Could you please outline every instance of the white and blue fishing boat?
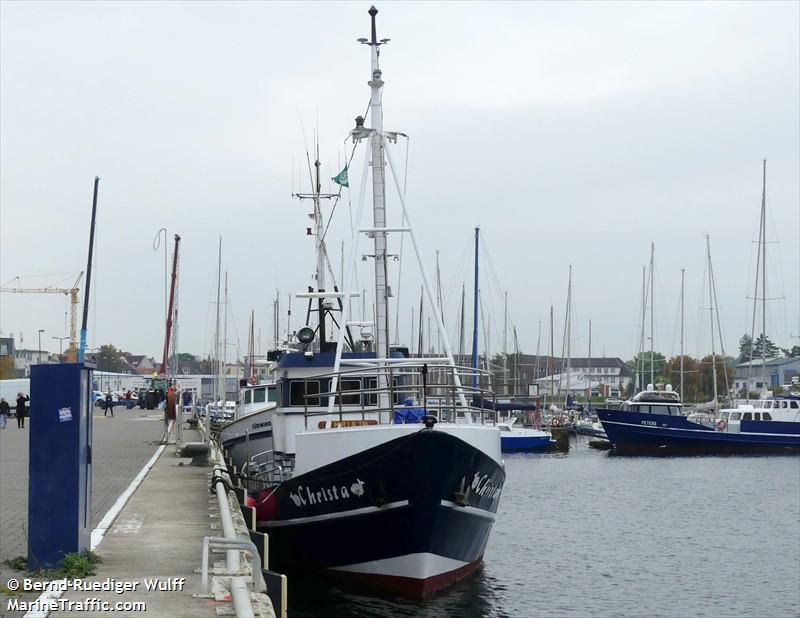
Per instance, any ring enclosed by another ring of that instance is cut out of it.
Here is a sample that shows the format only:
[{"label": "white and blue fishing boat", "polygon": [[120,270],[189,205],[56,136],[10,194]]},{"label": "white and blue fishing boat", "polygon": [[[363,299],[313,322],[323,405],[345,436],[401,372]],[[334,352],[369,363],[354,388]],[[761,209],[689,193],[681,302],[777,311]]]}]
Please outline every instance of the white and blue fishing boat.
[{"label": "white and blue fishing boat", "polygon": [[647,389],[625,402],[619,410],[598,409],[597,414],[616,452],[620,454],[725,453],[787,452],[800,451],[800,395],[772,397],[751,405],[721,411],[715,422],[706,424],[690,421],[682,412],[680,397],[668,384],[665,390],[656,390],[649,384]]},{"label": "white and blue fishing boat", "polygon": [[503,452],[526,452],[549,451],[554,447],[555,441],[550,433],[540,429],[515,426],[516,418],[512,417],[497,423],[501,433],[501,448]]},{"label": "white and blue fishing boat", "polygon": [[[249,496],[256,509],[259,529],[269,534],[270,564],[281,569],[300,569],[357,581],[383,590],[414,597],[425,597],[479,567],[497,511],[505,477],[495,411],[473,406],[473,392],[461,382],[466,373],[457,366],[429,285],[401,190],[397,200],[403,206],[404,224],[395,228],[388,224],[385,200],[385,162],[398,185],[389,145],[402,134],[384,131],[381,94],[384,83],[378,61],[380,48],[389,40],[376,38],[376,9],[371,7],[371,38],[359,40],[371,49],[370,89],[371,128],[359,116],[351,133],[354,143],[367,142],[361,187],[364,187],[371,167],[373,224],[361,229],[363,190],[359,202],[349,264],[356,264],[360,234],[373,239],[375,278],[374,323],[349,321],[350,302],[334,302],[356,296],[353,271],[348,272],[343,291],[318,289],[295,295],[317,305],[318,325],[297,330],[297,347],[281,355],[275,367],[277,406],[272,413],[273,458],[259,463],[255,478],[263,484]],[[387,239],[390,233],[408,234],[417,256],[427,300],[443,337],[444,356],[411,359],[404,349],[389,346]],[[374,327],[374,342],[371,329],[356,342],[349,329]],[[334,310],[337,314],[338,341],[327,341],[334,328]]]}]

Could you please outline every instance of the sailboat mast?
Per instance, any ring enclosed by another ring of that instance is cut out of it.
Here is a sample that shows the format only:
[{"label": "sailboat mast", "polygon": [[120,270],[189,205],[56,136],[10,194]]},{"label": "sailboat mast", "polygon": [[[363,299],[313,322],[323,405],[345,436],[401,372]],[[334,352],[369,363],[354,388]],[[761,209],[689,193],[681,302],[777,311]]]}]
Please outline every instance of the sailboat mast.
[{"label": "sailboat mast", "polygon": [[519,347],[516,327],[515,324],[512,328],[514,344],[514,361],[513,366],[514,370],[513,387],[512,395],[516,397],[519,383]]},{"label": "sailboat mast", "polygon": [[477,370],[478,366],[478,315],[479,293],[479,227],[474,227],[475,234],[474,249],[474,275],[473,330],[472,355],[472,380],[471,385],[474,391],[477,388],[478,380]]},{"label": "sailboat mast", "polygon": [[541,320],[539,320],[538,323],[537,339],[536,356],[536,360],[534,370],[534,380],[539,380],[540,358],[540,354],[541,332]]},{"label": "sailboat mast", "polygon": [[684,383],[684,295],[685,269],[681,269],[681,284],[680,307],[680,321],[681,325],[680,330],[680,388],[679,394],[682,403],[684,399],[683,387]]},{"label": "sailboat mast", "polygon": [[555,394],[554,387],[554,374],[552,373],[551,360],[553,359],[554,351],[554,309],[552,304],[550,310],[550,350],[547,362],[547,372],[550,377],[550,394],[552,398]]},{"label": "sailboat mast", "polygon": [[713,390],[714,398],[713,400],[716,408],[718,395],[717,388],[717,381],[715,355],[714,317],[713,296],[711,269],[710,236],[706,233],[708,267],[709,275],[709,306],[711,326],[711,349],[712,363],[711,361]]},{"label": "sailboat mast", "polygon": [[589,320],[589,333],[588,356],[588,366],[589,370],[588,389],[587,400],[590,401],[591,399],[592,377],[591,372],[591,363],[592,359],[591,352],[592,328],[591,320]]},{"label": "sailboat mast", "polygon": [[[562,344],[562,353],[565,353],[566,359],[566,384],[565,407],[568,405],[570,386],[571,368],[571,352],[570,348],[571,332],[570,326],[571,320],[571,286],[572,266],[569,265],[568,289],[565,316],[564,342]],[[562,375],[563,373],[563,362],[562,364]],[[558,382],[561,384],[563,378]]]},{"label": "sailboat mast", "polygon": [[507,358],[508,360],[507,339],[507,331],[508,309],[507,302],[509,293],[505,292],[504,297],[504,320],[503,343],[503,374],[504,386],[503,390],[507,395],[507,387],[509,380],[508,375]]},{"label": "sailboat mast", "polygon": [[[220,364],[219,333],[220,335],[220,297],[221,275],[221,248],[222,242],[220,236],[219,240],[218,257],[218,272],[217,283],[216,306],[215,348],[216,379],[214,381],[214,402],[219,401],[220,391],[220,381],[219,376],[221,375]],[[207,413],[207,420],[209,416]]]},{"label": "sailboat mast", "polygon": [[766,338],[766,238],[766,159],[763,160],[762,184],[761,232],[761,243],[762,257],[761,261],[762,271],[762,352],[762,380],[763,390],[767,392],[766,371],[766,355],[767,351]]},{"label": "sailboat mast", "polygon": [[644,360],[643,356],[644,352],[645,327],[646,315],[646,267],[642,266],[642,312],[641,323],[640,342],[637,368],[638,390],[644,390]]},{"label": "sailboat mast", "polygon": [[651,243],[650,277],[650,307],[651,311],[650,332],[650,355],[651,365],[650,369],[651,377],[651,384],[655,385],[654,349],[654,243]]},{"label": "sailboat mast", "polygon": [[[436,250],[436,274],[437,296],[437,309],[442,317],[442,321],[444,321],[442,305],[441,280],[439,262],[439,250]],[[437,326],[437,354],[441,354],[441,334]]]},{"label": "sailboat mast", "polygon": [[460,325],[459,348],[459,364],[464,365],[465,347],[465,284],[462,283],[461,307],[460,316]]},{"label": "sailboat mast", "polygon": [[224,303],[223,308],[224,312],[223,333],[222,361],[223,371],[227,360],[227,321],[228,299],[228,274],[226,269],[224,277]]}]

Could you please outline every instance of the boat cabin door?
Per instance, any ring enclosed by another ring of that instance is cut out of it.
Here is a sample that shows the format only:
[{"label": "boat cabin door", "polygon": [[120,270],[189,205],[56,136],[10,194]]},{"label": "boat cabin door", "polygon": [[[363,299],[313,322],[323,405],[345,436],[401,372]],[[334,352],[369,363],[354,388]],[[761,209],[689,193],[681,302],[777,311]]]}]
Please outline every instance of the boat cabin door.
[{"label": "boat cabin door", "polygon": [[743,413],[736,411],[730,413],[730,418],[727,424],[727,433],[740,433],[741,417]]}]

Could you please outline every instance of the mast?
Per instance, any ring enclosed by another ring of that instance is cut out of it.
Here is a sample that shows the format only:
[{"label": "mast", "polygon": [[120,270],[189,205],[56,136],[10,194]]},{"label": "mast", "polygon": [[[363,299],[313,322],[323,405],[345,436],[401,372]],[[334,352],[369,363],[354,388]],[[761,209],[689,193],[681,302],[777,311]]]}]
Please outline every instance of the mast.
[{"label": "mast", "polygon": [[[217,405],[220,395],[220,374],[221,376],[220,363],[219,334],[220,332],[220,296],[221,274],[221,248],[222,242],[221,235],[219,239],[218,258],[218,269],[217,288],[216,301],[215,354],[216,376],[214,382],[214,405]],[[208,413],[206,416],[209,417]]]},{"label": "mast", "polygon": [[176,233],[174,236],[174,247],[170,289],[166,323],[166,334],[162,362],[160,373],[164,375],[168,375],[168,362],[170,338],[172,332],[173,320],[173,310],[175,298],[175,294],[180,236]]},{"label": "mast", "polygon": [[762,229],[761,240],[761,245],[762,253],[761,257],[762,275],[762,331],[763,335],[762,346],[762,383],[764,392],[768,391],[766,379],[767,374],[766,369],[766,355],[767,351],[766,338],[766,241],[766,197],[765,193],[766,181],[766,159],[763,160],[762,184],[761,231]]},{"label": "mast", "polygon": [[646,317],[646,267],[642,266],[642,314],[641,323],[640,342],[637,369],[637,378],[639,382],[638,389],[644,391],[644,361],[643,357],[644,351],[645,327]]},{"label": "mast", "polygon": [[249,345],[249,369],[248,382],[255,385],[255,338],[254,315],[255,311],[251,309]]},{"label": "mast", "polygon": [[421,289],[419,315],[418,347],[418,355],[422,356],[424,349],[424,325],[423,314],[424,296],[424,292],[422,288]]},{"label": "mast", "polygon": [[588,352],[589,356],[588,361],[589,375],[588,386],[588,390],[587,401],[591,401],[591,385],[592,381],[591,368],[591,359],[592,361],[591,352],[592,326],[591,320],[589,320],[589,339]]},{"label": "mast", "polygon": [[513,387],[512,396],[516,396],[517,394],[519,382],[519,347],[516,328],[515,324],[512,328],[514,344],[514,361],[513,365],[514,371]]},{"label": "mast", "polygon": [[473,308],[473,331],[472,354],[472,380],[471,385],[474,391],[477,387],[478,349],[478,314],[479,292],[479,227],[474,227],[475,236],[474,247],[474,285]]},{"label": "mast", "polygon": [[461,308],[460,314],[459,359],[459,364],[463,365],[465,353],[465,284],[462,283]]},{"label": "mast", "polygon": [[[562,345],[562,349],[566,354],[566,384],[565,407],[568,405],[570,386],[571,368],[571,352],[570,348],[571,332],[570,324],[571,322],[571,289],[572,265],[569,265],[569,273],[567,299],[565,317],[564,343]],[[563,363],[562,365],[562,373],[563,371]]]},{"label": "mast", "polygon": [[650,306],[651,312],[650,333],[650,340],[651,344],[650,349],[650,356],[651,364],[650,371],[651,383],[655,389],[654,347],[654,243],[651,242],[650,278]]},{"label": "mast", "polygon": [[537,339],[536,356],[536,360],[534,368],[534,380],[539,380],[540,358],[541,329],[541,320],[539,320],[538,323]]},{"label": "mast", "polygon": [[274,349],[278,349],[280,341],[280,303],[279,299],[280,295],[279,290],[276,290],[276,296],[273,302],[273,323]]},{"label": "mast", "polygon": [[[371,90],[369,109],[373,132],[371,141],[372,151],[371,163],[372,167],[373,227],[379,230],[386,227],[385,194],[385,174],[383,124],[381,97],[381,90],[384,84],[379,66],[379,46],[383,41],[379,42],[376,33],[376,21],[377,9],[373,6],[369,11],[371,18],[371,38],[369,43],[371,51],[371,79],[369,83]],[[375,231],[373,235],[375,260],[374,265],[375,281],[376,355],[389,358],[387,287],[387,237],[385,231]],[[385,396],[385,383],[377,386]],[[378,376],[386,380],[384,372],[379,371]],[[380,407],[388,407],[388,401],[383,403]]]},{"label": "mast", "polygon": [[[82,322],[77,360],[80,364],[84,362],[86,348],[89,299],[91,278],[92,261],[94,244],[94,239],[96,215],[99,177],[95,176],[94,183],[92,209],[87,267],[86,285],[84,293],[84,298]],[[20,344],[22,339],[20,336]]]},{"label": "mast", "polygon": [[[440,269],[439,262],[439,251],[437,248],[436,253],[436,274],[437,296],[437,308],[443,320],[442,298]],[[441,334],[437,327],[437,354],[441,354]]]},{"label": "mast", "polygon": [[223,308],[224,312],[223,333],[222,362],[222,370],[224,375],[226,361],[227,363],[227,327],[228,295],[228,274],[226,269],[224,276],[224,303]]},{"label": "mast", "polygon": [[503,391],[507,394],[507,386],[509,381],[508,374],[507,360],[508,356],[507,343],[507,331],[508,309],[507,303],[508,293],[505,291],[504,298],[504,320],[503,343],[503,379],[505,383]]},{"label": "mast", "polygon": [[681,325],[680,330],[680,389],[679,395],[682,403],[684,399],[683,387],[684,383],[684,291],[685,269],[681,268],[681,284],[680,307],[680,321]]},{"label": "mast", "polygon": [[554,332],[553,328],[554,322],[554,309],[552,304],[550,310],[550,352],[547,361],[547,372],[550,377],[550,394],[552,398],[555,394],[554,387],[554,374],[552,373],[551,362],[554,352]]},{"label": "mast", "polygon": [[712,378],[715,410],[717,405],[718,392],[716,371],[715,352],[714,321],[713,292],[712,286],[711,267],[710,238],[709,234],[706,234],[707,254],[709,274],[709,306],[711,326],[711,341],[712,361],[711,365],[712,369]]}]

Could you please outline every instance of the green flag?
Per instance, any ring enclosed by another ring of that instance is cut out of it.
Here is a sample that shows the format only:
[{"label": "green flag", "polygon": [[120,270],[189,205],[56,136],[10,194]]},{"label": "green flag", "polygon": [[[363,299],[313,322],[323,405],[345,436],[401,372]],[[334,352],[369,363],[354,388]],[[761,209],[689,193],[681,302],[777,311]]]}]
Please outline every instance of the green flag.
[{"label": "green flag", "polygon": [[349,187],[347,166],[345,166],[343,170],[337,175],[331,178],[333,181],[341,186],[345,187]]}]

